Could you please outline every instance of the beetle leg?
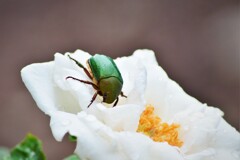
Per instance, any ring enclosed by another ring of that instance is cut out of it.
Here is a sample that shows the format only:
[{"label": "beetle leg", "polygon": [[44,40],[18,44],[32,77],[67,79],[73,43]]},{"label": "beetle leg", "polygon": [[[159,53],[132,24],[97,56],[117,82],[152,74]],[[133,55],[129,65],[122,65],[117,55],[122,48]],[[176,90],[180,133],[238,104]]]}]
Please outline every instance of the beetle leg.
[{"label": "beetle leg", "polygon": [[76,63],[79,67],[83,69],[87,76],[92,80],[93,78],[89,72],[81,63],[74,59],[75,58],[70,57],[70,55],[67,56]]},{"label": "beetle leg", "polygon": [[123,97],[127,98],[127,95],[126,97],[122,91],[121,91],[120,95]]},{"label": "beetle leg", "polygon": [[91,100],[89,105],[87,107],[89,108],[92,103],[93,103],[96,98],[98,94],[98,90],[93,96]]},{"label": "beetle leg", "polygon": [[92,82],[79,79],[76,78],[71,76],[69,76],[65,78],[68,79],[70,78],[81,82],[87,84],[92,85],[93,88],[97,90],[98,90],[98,86],[93,83]]},{"label": "beetle leg", "polygon": [[114,108],[117,104],[119,99],[118,96],[113,106]]}]

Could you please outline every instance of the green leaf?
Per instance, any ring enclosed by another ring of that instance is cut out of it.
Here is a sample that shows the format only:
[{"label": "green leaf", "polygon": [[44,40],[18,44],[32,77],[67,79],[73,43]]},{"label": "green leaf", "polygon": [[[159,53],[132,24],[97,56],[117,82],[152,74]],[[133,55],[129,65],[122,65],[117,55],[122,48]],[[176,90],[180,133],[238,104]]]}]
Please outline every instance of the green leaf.
[{"label": "green leaf", "polygon": [[28,134],[22,142],[14,147],[11,151],[10,154],[10,156],[5,157],[4,160],[46,160],[46,158],[42,150],[42,144],[40,140],[36,137],[31,134]]},{"label": "green leaf", "polygon": [[74,142],[78,141],[77,140],[77,137],[72,135],[69,135],[68,137],[69,141]]},{"label": "green leaf", "polygon": [[5,157],[9,155],[9,149],[8,149],[4,147],[0,147],[0,160],[1,160]]},{"label": "green leaf", "polygon": [[71,155],[65,158],[64,160],[81,160],[77,155],[73,154],[74,155]]}]

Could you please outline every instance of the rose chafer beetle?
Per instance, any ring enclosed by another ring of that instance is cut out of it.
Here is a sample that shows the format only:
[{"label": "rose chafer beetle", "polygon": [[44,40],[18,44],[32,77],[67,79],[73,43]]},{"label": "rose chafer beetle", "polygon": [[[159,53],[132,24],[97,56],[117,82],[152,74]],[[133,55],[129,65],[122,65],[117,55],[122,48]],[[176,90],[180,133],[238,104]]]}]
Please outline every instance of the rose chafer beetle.
[{"label": "rose chafer beetle", "polygon": [[121,74],[115,63],[112,58],[109,57],[104,55],[96,54],[95,55],[88,59],[87,61],[87,65],[89,69],[85,68],[82,64],[70,56],[68,54],[68,57],[76,63],[79,67],[83,69],[86,74],[91,80],[92,81],[83,80],[70,76],[66,77],[66,80],[70,78],[81,82],[92,86],[96,91],[92,98],[88,107],[93,103],[97,96],[98,95],[102,96],[103,98],[103,102],[110,104],[114,102],[113,107],[117,105],[119,99],[119,95],[126,98],[122,91],[123,81]]}]

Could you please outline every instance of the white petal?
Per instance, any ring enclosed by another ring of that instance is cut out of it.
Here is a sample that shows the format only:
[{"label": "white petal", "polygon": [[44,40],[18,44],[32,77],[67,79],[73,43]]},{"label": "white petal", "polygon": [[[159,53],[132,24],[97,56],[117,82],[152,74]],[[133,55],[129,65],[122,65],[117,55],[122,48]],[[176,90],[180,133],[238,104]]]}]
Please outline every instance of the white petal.
[{"label": "white petal", "polygon": [[87,112],[95,116],[100,121],[110,128],[115,131],[131,131],[135,132],[137,129],[139,123],[139,119],[142,112],[144,108],[144,105],[141,106],[139,105],[130,104],[126,105],[122,105],[115,107],[111,108],[107,108],[101,104],[99,104],[95,106],[90,108]]},{"label": "white petal", "polygon": [[78,50],[80,49],[77,50],[73,53],[67,53],[64,55],[69,55],[73,58],[75,59],[87,68],[86,64],[88,59],[92,56],[88,53],[82,50]]},{"label": "white petal", "polygon": [[[91,81],[84,72],[83,69],[77,66],[76,63],[71,60],[66,56],[59,54],[55,54],[55,58],[54,75],[54,80],[57,86],[62,92],[58,92],[58,93],[62,93],[61,99],[59,99],[61,102],[62,108],[64,108],[64,111],[75,113],[79,112],[81,110],[85,110],[90,102],[95,91],[91,85],[88,85],[72,79],[66,79],[66,77],[71,76],[78,79],[89,81]],[[72,54],[73,58],[75,54]]]},{"label": "white petal", "polygon": [[76,63],[68,58],[68,57],[63,55],[59,53],[56,53],[54,56],[54,75],[54,80],[58,86],[60,88],[64,90],[69,90],[69,87],[67,83],[66,82],[66,77],[69,76],[80,77],[84,79],[88,77],[84,75],[83,69],[82,69],[76,65]]},{"label": "white petal", "polygon": [[58,140],[62,139],[65,133],[69,132],[72,136],[73,135],[77,137],[77,147],[75,151],[82,159],[101,160],[144,160],[148,159],[155,160],[164,160],[168,159],[181,160],[183,159],[176,148],[170,146],[166,143],[157,143],[153,141],[147,137],[141,134],[133,132],[115,132],[100,122],[92,116],[87,114],[83,112],[79,113],[78,116],[72,114],[61,112],[56,112],[51,118],[51,125],[54,137]]},{"label": "white petal", "polygon": [[[47,114],[57,110],[64,111],[72,113],[76,113],[83,109],[86,109],[94,93],[94,89],[90,86],[74,80],[70,79],[66,80],[66,76],[71,76],[82,79],[86,79],[88,78],[81,68],[79,67],[71,60],[66,56],[56,53],[55,56],[55,60],[52,62],[42,63],[38,63],[30,65],[22,69],[21,74],[23,80],[26,86],[32,95],[38,106],[42,110]],[[78,50],[77,49],[76,54],[70,55],[80,61],[86,60],[90,56],[88,53]],[[79,56],[82,56],[82,59],[79,59]]]},{"label": "white petal", "polygon": [[132,160],[165,160],[170,159],[179,160],[183,160],[182,156],[179,152],[177,148],[170,146],[166,143],[160,143],[154,142],[150,139],[144,135],[143,135],[136,133],[125,132],[121,132],[117,138],[118,144],[120,144],[122,151],[127,155],[127,159]]},{"label": "white petal", "polygon": [[147,69],[147,83],[146,94],[145,94],[147,102],[153,105],[155,108],[156,113],[165,121],[166,121],[170,120],[173,116],[175,114],[184,110],[186,110],[189,108],[198,109],[196,108],[202,107],[202,104],[194,98],[186,94],[180,86],[175,82],[168,78],[168,77],[164,71],[158,66],[154,65],[150,65]]},{"label": "white petal", "polygon": [[131,56],[129,57],[125,57],[116,59],[115,61],[122,75],[123,81],[123,88],[122,90],[125,95],[127,95],[127,98],[121,98],[119,104],[119,105],[124,104],[138,104],[143,105],[141,104],[145,103],[144,96],[144,94],[146,86],[146,81],[147,75],[146,70],[143,64],[139,61],[133,58],[135,57]]},{"label": "white petal", "polygon": [[181,127],[180,134],[180,138],[184,141],[184,145],[181,148],[181,152],[184,153],[187,159],[196,160],[201,159],[208,160],[210,156],[212,160],[223,160],[227,157],[222,155],[228,155],[229,159],[237,159],[233,157],[239,156],[240,152],[240,137],[239,133],[222,119],[222,113],[218,109],[207,107],[202,108],[197,111],[189,110],[180,113],[174,117],[176,122],[180,123]]},{"label": "white petal", "polygon": [[49,114],[54,111],[58,110],[56,103],[57,99],[56,101],[55,93],[52,76],[54,63],[52,62],[48,62],[44,63],[38,63],[29,65],[23,68],[21,71],[22,80],[32,95],[35,101],[40,109],[47,114]]},{"label": "white petal", "polygon": [[181,149],[185,154],[192,154],[203,151],[204,150],[209,147],[212,142],[217,131],[217,126],[218,126],[221,119],[220,115],[215,114],[212,112],[208,112],[207,108],[198,111],[194,111],[190,110],[184,113],[183,111],[182,115],[182,119],[179,119],[178,122],[187,130],[183,130],[184,128],[182,128],[181,134],[183,135],[182,138],[184,142],[184,144]]},{"label": "white petal", "polygon": [[133,89],[132,89],[127,98],[125,104],[136,104],[141,105],[146,104],[146,101],[144,96],[145,88],[146,90],[147,76],[146,70],[139,62],[139,67],[137,68],[136,69],[137,72],[135,76],[134,85]]},{"label": "white petal", "polygon": [[[201,150],[201,151],[194,154],[188,155],[184,157],[186,160],[214,160],[214,156],[216,153],[215,149],[211,148],[209,148],[205,150]],[[217,158],[216,160],[218,160]]]},{"label": "white petal", "polygon": [[155,108],[155,112],[165,121],[169,121],[173,115],[184,110],[188,109],[189,107],[197,109],[198,107],[202,107],[202,104],[194,98],[185,93],[181,87],[174,81],[169,78],[164,70],[157,64],[156,59],[154,55],[154,52],[147,50],[138,50],[134,52],[134,58],[139,60],[144,64],[146,69],[147,69],[147,85],[146,89],[145,96],[147,103],[152,104]]},{"label": "white petal", "polygon": [[139,49],[135,51],[134,51],[133,55],[134,59],[139,59],[143,62],[145,63],[143,64],[150,65],[148,64],[154,65],[158,65],[154,52],[152,50],[144,49]]},{"label": "white petal", "polygon": [[235,160],[239,160],[240,156],[240,135],[238,131],[227,123],[222,117],[219,123],[219,124],[216,129],[217,129],[217,131],[215,135],[214,140],[211,145],[212,147],[216,148],[216,153],[214,156],[216,160],[223,160],[228,159]]}]

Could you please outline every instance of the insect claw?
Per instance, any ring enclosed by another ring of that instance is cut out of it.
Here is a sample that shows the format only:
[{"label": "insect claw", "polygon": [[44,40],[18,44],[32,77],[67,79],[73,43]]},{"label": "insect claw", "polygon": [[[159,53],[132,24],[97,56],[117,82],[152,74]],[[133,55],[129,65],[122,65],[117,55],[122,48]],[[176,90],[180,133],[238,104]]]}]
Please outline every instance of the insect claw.
[{"label": "insect claw", "polygon": [[70,76],[69,76],[65,78],[66,80],[72,77]]},{"label": "insect claw", "polygon": [[89,105],[86,107],[89,108],[92,103],[93,103],[96,98],[98,94],[98,92],[96,92],[93,96],[91,100]]},{"label": "insect claw", "polygon": [[125,93],[121,92],[120,95],[123,97],[127,98],[127,96],[123,94]]},{"label": "insect claw", "polygon": [[113,106],[114,108],[116,106],[119,100],[119,98],[118,96]]}]

